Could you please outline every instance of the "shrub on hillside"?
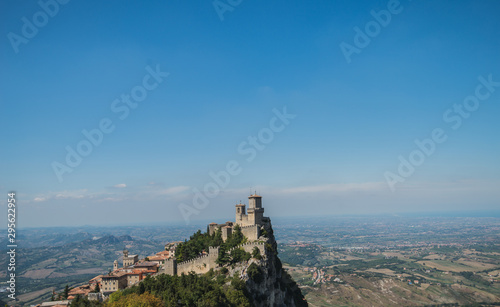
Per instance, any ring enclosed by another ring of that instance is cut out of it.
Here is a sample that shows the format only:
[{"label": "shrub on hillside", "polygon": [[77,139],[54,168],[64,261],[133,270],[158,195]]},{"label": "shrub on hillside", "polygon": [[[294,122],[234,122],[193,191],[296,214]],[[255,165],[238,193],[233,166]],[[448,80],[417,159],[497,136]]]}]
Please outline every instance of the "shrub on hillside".
[{"label": "shrub on hillside", "polygon": [[258,266],[254,263],[253,263],[248,267],[247,272],[247,273],[251,280],[258,284],[262,282],[264,278],[263,274],[259,266]]}]

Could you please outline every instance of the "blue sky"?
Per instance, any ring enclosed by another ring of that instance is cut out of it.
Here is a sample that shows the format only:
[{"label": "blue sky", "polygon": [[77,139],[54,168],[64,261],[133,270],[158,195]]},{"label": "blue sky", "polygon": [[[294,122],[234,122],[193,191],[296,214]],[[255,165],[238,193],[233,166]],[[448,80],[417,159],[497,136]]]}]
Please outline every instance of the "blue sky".
[{"label": "blue sky", "polygon": [[[7,0],[0,4],[1,53],[0,192],[0,204],[5,208],[7,191],[17,191],[19,226],[149,223],[233,218],[234,203],[246,199],[251,189],[261,193],[268,216],[412,212],[493,211],[500,206],[500,148],[498,135],[500,108],[500,49],[500,3],[496,1],[315,1],[206,1],[194,3],[186,1],[68,1],[42,1],[53,16],[49,16],[37,2]],[[113,126],[71,172],[56,176],[54,162],[66,165],[67,146],[75,150],[80,142],[87,140],[81,131],[97,129],[103,119]],[[400,156],[409,161],[412,152],[420,150],[413,141],[428,139],[437,128],[447,137],[408,174],[399,173]],[[149,76],[147,96],[124,116],[122,97],[144,87],[143,80],[152,70],[162,72],[161,82]],[[208,173],[223,171],[231,160],[238,164],[238,172],[210,198],[203,189],[215,181]],[[453,107],[462,106],[468,96],[478,100],[464,118]],[[270,131],[270,121],[285,110],[291,116],[286,123],[277,118],[281,131]],[[248,136],[255,136],[260,144],[255,158],[250,160]],[[371,41],[363,46],[355,44],[358,27]],[[347,58],[340,46],[344,42],[358,50]],[[204,204],[192,204],[196,194],[196,188],[208,199]],[[378,23],[373,14],[385,17],[385,26]],[[36,34],[29,33],[25,20],[36,28]],[[490,81],[489,87],[481,85],[480,76]],[[390,184],[387,171],[399,178]],[[217,12],[214,2],[227,9]],[[478,85],[481,98],[475,97]],[[456,128],[457,115],[462,123]]]}]

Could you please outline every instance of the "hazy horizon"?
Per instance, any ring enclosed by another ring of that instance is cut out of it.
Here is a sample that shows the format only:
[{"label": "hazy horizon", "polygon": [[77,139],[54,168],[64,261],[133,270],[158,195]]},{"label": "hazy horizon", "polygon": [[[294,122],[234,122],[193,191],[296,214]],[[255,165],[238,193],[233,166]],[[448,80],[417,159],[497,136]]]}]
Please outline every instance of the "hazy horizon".
[{"label": "hazy horizon", "polygon": [[[353,214],[329,215],[291,215],[277,216],[270,218],[277,226],[284,223],[300,221],[321,223],[342,220],[359,219],[374,219],[378,218],[391,219],[403,219],[442,218],[500,218],[500,210],[495,211],[457,211],[435,212],[409,212],[401,213]],[[173,220],[150,222],[126,223],[81,224],[75,224],[73,223],[65,225],[36,225],[25,227],[20,227],[20,229],[66,228],[70,229],[75,228],[104,228],[127,227],[191,227],[196,226],[203,230],[209,223],[213,222],[224,223],[224,222],[234,220],[234,216],[225,216],[221,215],[212,219],[194,219],[187,223],[182,220]]]}]

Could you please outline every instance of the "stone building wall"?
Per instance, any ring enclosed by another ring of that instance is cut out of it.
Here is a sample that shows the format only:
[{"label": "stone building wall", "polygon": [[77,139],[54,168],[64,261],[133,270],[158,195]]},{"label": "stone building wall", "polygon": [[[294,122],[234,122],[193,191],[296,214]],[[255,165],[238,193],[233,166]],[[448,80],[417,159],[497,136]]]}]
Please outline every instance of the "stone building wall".
[{"label": "stone building wall", "polygon": [[242,234],[250,240],[258,240],[258,239],[260,235],[260,226],[258,225],[251,225],[249,226],[240,226]]},{"label": "stone building wall", "polygon": [[167,259],[164,264],[162,269],[163,273],[170,275],[177,275],[177,262],[175,258],[169,258],[171,259]]},{"label": "stone building wall", "polygon": [[177,274],[180,275],[183,273],[185,274],[189,274],[191,272],[195,272],[193,273],[200,274],[207,273],[210,269],[211,266],[209,257],[208,255],[204,255],[197,258],[183,262],[177,264]]},{"label": "stone building wall", "polygon": [[209,247],[209,255],[204,255],[190,260],[178,263],[172,259],[167,260],[163,268],[163,272],[166,274],[173,275],[190,274],[188,273],[193,272],[199,274],[207,273],[210,269],[217,269],[216,259],[218,259],[219,247]]}]

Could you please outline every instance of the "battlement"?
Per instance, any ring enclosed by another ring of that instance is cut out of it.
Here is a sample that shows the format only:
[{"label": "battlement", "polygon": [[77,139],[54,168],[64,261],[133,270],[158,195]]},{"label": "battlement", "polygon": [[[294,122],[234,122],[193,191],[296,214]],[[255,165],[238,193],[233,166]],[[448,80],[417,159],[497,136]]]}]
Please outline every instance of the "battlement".
[{"label": "battlement", "polygon": [[177,263],[177,266],[181,266],[187,264],[195,262],[204,258],[208,258],[209,255],[207,253],[206,255],[202,255],[192,259]]},{"label": "battlement", "polygon": [[252,252],[254,247],[258,247],[261,251],[261,253],[263,253],[265,248],[265,243],[263,242],[247,242],[232,248],[229,250],[228,251],[229,253],[234,250],[237,249],[242,248],[246,251],[251,253]]},{"label": "battlement", "polygon": [[171,262],[166,261],[164,268],[164,273],[172,275],[187,274],[190,272],[195,272],[196,274],[200,274],[207,273],[210,269],[214,269],[218,267],[216,263],[218,256],[220,247],[209,247],[209,254],[201,255],[195,258],[185,261],[177,263],[175,260]]}]

